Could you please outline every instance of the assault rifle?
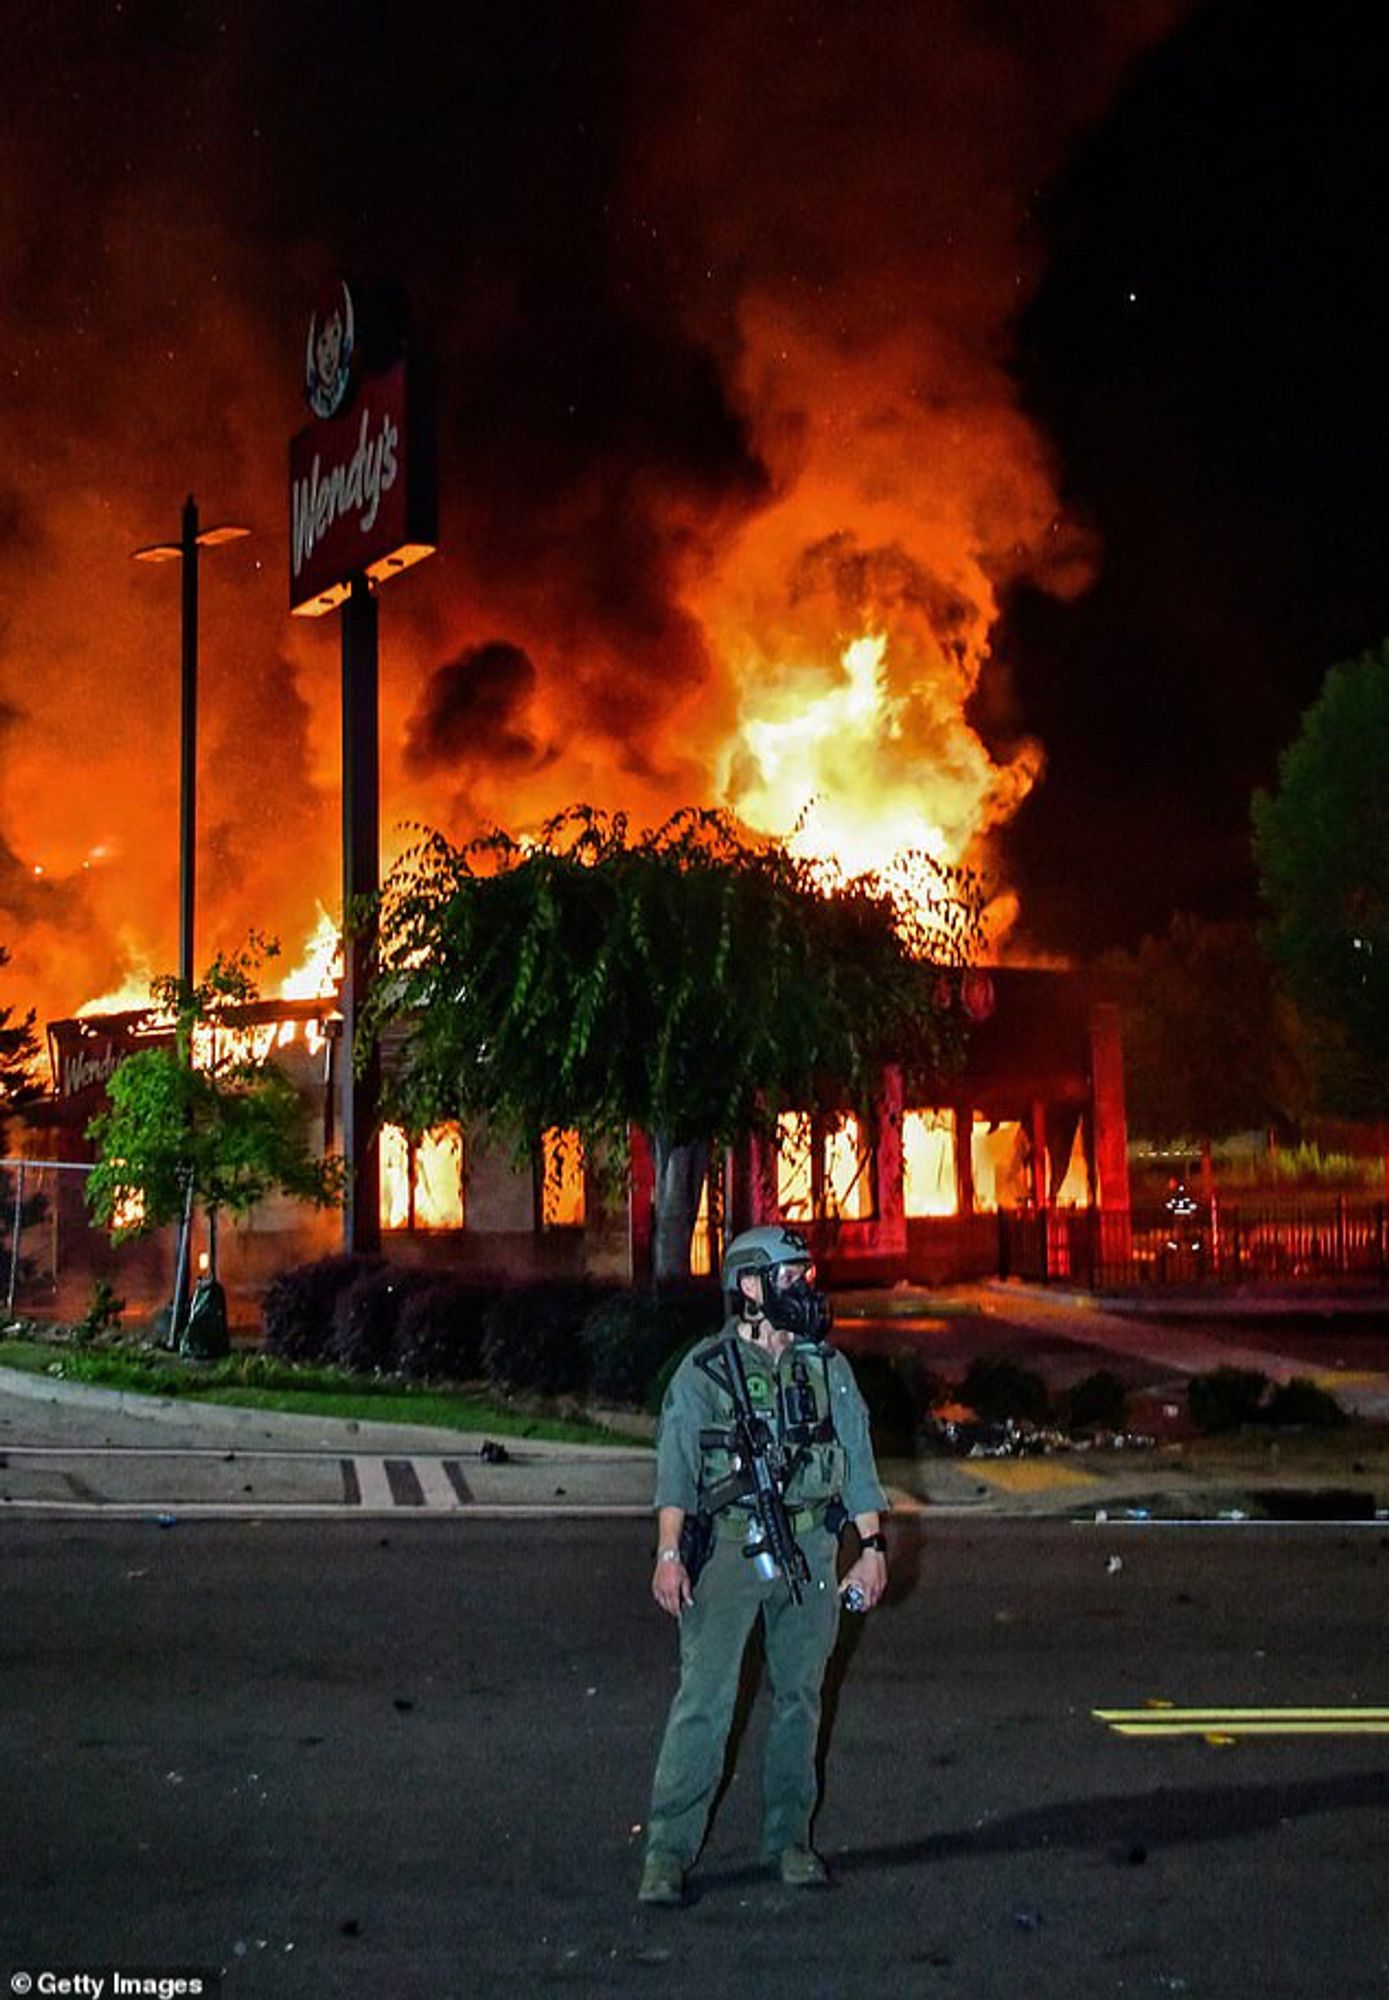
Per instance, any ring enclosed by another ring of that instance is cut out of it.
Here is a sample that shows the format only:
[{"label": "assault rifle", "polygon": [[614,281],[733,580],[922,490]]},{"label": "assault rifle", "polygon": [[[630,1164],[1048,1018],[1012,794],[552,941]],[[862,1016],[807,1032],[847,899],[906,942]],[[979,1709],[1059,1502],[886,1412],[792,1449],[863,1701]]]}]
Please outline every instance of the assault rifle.
[{"label": "assault rifle", "polygon": [[764,1548],[786,1580],[792,1599],[798,1606],[802,1601],[802,1585],[809,1581],[810,1566],[797,1541],[772,1460],[782,1457],[766,1421],[753,1409],[737,1335],[733,1335],[696,1361],[701,1370],[729,1397],[734,1407],[733,1448],[739,1463],[738,1470],[710,1496],[718,1505],[750,1497]]}]

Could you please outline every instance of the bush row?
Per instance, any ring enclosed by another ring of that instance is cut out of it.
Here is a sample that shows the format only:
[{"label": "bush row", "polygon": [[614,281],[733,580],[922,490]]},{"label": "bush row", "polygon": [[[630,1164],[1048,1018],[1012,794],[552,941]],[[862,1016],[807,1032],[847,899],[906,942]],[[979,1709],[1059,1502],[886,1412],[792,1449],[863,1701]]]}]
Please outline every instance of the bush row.
[{"label": "bush row", "polygon": [[[1053,1399],[1041,1377],[1007,1358],[976,1357],[958,1384],[949,1383],[922,1367],[911,1348],[892,1354],[877,1353],[854,1356],[853,1367],[870,1409],[879,1450],[908,1450],[915,1429],[933,1412],[958,1401],[985,1425],[1011,1421],[1040,1426],[1053,1423],[1072,1434],[1118,1433],[1127,1426],[1128,1396],[1122,1379],[1109,1369],[1095,1370]],[[1226,1366],[1190,1378],[1187,1405],[1194,1428],[1206,1434],[1230,1433],[1250,1424],[1275,1428],[1334,1428],[1348,1421],[1345,1411],[1332,1395],[1308,1378],[1297,1377],[1276,1386],[1262,1372]]]},{"label": "bush row", "polygon": [[1007,1358],[975,1357],[959,1381],[948,1380],[923,1365],[916,1350],[905,1347],[895,1352],[858,1352],[851,1357],[854,1373],[869,1408],[876,1448],[893,1456],[911,1452],[916,1432],[936,1414],[961,1405],[984,1426],[1011,1422],[1041,1426],[1053,1423],[1072,1433],[1120,1432],[1126,1425],[1128,1398],[1123,1382],[1110,1370],[1096,1370],[1053,1399],[1040,1375]]},{"label": "bush row", "polygon": [[1207,1434],[1232,1433],[1251,1423],[1273,1427],[1336,1428],[1348,1421],[1346,1413],[1334,1396],[1309,1378],[1298,1376],[1276,1386],[1263,1371],[1224,1366],[1190,1380],[1188,1393],[1191,1418],[1196,1427]]},{"label": "bush row", "polygon": [[[379,1259],[335,1256],[289,1269],[274,1280],[262,1300],[266,1352],[291,1362],[315,1361],[415,1381],[484,1380],[505,1392],[588,1393],[603,1402],[656,1409],[678,1358],[694,1340],[716,1329],[721,1316],[717,1291],[706,1283],[644,1291],[569,1279],[509,1284],[497,1277],[461,1277],[395,1267]],[[1007,1358],[976,1357],[959,1383],[945,1382],[906,1348],[897,1353],[866,1352],[852,1357],[855,1374],[868,1405],[879,1450],[892,1454],[910,1452],[917,1430],[933,1410],[960,1401],[983,1422],[1057,1423],[1071,1432],[1119,1432],[1127,1421],[1127,1397],[1123,1381],[1103,1368],[1085,1377],[1053,1402],[1041,1377]],[[1256,1371],[1222,1368],[1191,1379],[1188,1410],[1197,1429],[1211,1433],[1237,1430],[1243,1424],[1326,1426],[1344,1421],[1343,1411],[1323,1389],[1301,1378],[1276,1387]]]},{"label": "bush row", "polygon": [[363,1373],[388,1374],[414,1381],[485,1380],[501,1390],[556,1394],[586,1392],[605,1402],[640,1405],[656,1394],[674,1357],[721,1319],[718,1293],[706,1284],[650,1291],[573,1280],[542,1280],[520,1285],[485,1276],[464,1278],[393,1266],[380,1260],[342,1255],[291,1268],[272,1281],[261,1303],[266,1352],[285,1359],[328,1363]]}]

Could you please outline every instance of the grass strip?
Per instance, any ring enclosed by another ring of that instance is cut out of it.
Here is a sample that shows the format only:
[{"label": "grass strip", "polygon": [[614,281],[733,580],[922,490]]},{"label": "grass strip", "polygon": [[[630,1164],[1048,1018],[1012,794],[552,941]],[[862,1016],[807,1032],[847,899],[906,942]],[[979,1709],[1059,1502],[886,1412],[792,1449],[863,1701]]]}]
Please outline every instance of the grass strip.
[{"label": "grass strip", "polygon": [[83,1348],[61,1343],[10,1338],[0,1341],[0,1364],[37,1376],[48,1376],[133,1393],[229,1406],[370,1422],[396,1423],[587,1445],[639,1444],[643,1442],[583,1418],[516,1406],[484,1392],[363,1379],[340,1370],[291,1364],[259,1352],[234,1354],[213,1362],[198,1362],[145,1351]]}]

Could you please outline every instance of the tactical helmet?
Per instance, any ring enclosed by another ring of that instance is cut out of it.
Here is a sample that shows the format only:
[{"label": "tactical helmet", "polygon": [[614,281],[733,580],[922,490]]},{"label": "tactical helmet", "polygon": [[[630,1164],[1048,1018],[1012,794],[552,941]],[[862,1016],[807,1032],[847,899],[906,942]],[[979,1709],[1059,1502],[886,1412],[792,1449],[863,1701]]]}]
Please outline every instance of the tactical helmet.
[{"label": "tactical helmet", "polygon": [[806,1238],[798,1231],[780,1224],[758,1226],[741,1233],[728,1244],[723,1260],[721,1282],[725,1294],[736,1295],[739,1291],[738,1278],[745,1272],[769,1273],[774,1269],[785,1264],[813,1264],[814,1258]]}]

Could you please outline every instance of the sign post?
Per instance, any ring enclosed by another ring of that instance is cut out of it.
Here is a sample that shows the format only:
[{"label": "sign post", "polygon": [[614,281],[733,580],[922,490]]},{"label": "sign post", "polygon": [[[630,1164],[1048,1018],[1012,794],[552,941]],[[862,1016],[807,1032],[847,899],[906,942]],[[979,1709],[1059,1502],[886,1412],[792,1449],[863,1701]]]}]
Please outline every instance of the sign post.
[{"label": "sign post", "polygon": [[341,607],[344,972],[338,1093],[340,1144],[349,1170],[343,1248],[367,1254],[379,1248],[379,1049],[362,1047],[358,1025],[368,992],[374,939],[348,923],[353,904],[379,889],[379,775],[378,622],[375,586],[432,553],[436,545],[432,436],[416,359],[408,353],[402,319],[375,318],[354,287],[339,277],[324,286],[309,325],[304,390],[315,419],[290,445],[291,611],[313,617]]}]

